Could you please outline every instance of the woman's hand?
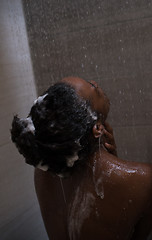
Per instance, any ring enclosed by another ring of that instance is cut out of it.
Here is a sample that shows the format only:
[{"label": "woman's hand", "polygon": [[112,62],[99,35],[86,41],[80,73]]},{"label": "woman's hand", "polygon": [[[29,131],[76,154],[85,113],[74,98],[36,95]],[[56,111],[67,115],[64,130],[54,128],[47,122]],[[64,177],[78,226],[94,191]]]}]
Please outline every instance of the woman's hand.
[{"label": "woman's hand", "polygon": [[110,123],[105,122],[104,127],[105,125],[105,129],[103,130],[104,132],[104,143],[103,143],[108,152],[116,156],[117,156],[117,153],[115,141],[113,133],[113,129],[112,128],[109,124]]}]

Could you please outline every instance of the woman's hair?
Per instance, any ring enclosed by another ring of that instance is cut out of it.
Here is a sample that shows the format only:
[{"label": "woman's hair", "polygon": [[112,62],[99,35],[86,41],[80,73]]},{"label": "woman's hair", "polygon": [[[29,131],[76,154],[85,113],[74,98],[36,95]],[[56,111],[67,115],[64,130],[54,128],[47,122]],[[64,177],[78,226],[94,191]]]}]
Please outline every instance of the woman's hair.
[{"label": "woman's hair", "polygon": [[19,151],[25,158],[27,163],[44,170],[49,170],[53,173],[61,175],[71,171],[72,168],[84,159],[91,150],[90,138],[93,126],[97,119],[97,113],[92,111],[89,102],[77,95],[73,87],[65,83],[57,83],[49,88],[44,95],[39,97],[34,103],[28,116],[26,119],[18,118],[18,115],[13,118],[11,133],[12,140],[16,145]]}]

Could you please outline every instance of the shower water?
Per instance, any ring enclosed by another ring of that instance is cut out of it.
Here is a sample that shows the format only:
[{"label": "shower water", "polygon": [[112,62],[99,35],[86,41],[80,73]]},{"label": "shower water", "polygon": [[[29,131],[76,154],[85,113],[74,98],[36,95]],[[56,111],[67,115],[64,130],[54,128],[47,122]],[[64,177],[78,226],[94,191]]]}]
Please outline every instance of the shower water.
[{"label": "shower water", "polygon": [[[104,199],[104,189],[103,185],[102,172],[101,173],[100,177],[98,177],[96,176],[97,170],[97,165],[96,167],[97,159],[95,155],[95,157],[93,167],[93,180],[95,188],[95,191],[98,196],[102,199]],[[101,149],[101,140],[99,137],[99,157],[101,162],[101,152],[100,147]]]},{"label": "shower water", "polygon": [[67,204],[66,199],[65,193],[62,180],[61,177],[59,177],[60,181],[60,183],[62,191],[65,204]]},{"label": "shower water", "polygon": [[75,194],[74,200],[71,205],[71,208],[69,212],[68,221],[68,227],[70,240],[77,240],[79,239],[82,227],[86,219],[88,219],[90,215],[93,208],[95,202],[95,198],[93,194],[91,192],[87,192],[87,193],[81,190],[81,187],[77,187]]}]

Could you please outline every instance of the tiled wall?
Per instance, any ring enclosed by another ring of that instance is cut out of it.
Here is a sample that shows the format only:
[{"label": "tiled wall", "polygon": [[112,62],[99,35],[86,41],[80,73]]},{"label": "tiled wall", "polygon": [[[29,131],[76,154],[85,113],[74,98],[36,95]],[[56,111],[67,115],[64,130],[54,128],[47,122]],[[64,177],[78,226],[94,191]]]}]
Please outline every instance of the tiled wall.
[{"label": "tiled wall", "polygon": [[25,164],[23,157],[19,155],[15,147],[11,142],[10,135],[11,122],[14,114],[18,113],[21,117],[25,117],[28,113],[30,107],[36,97],[36,93],[31,63],[27,37],[22,4],[20,0],[1,0],[0,3],[0,122],[0,173],[0,240],[38,240],[47,239],[46,235],[40,214],[39,208],[35,194],[33,179],[33,168]]},{"label": "tiled wall", "polygon": [[147,162],[152,162],[152,150],[151,146],[152,142],[152,52],[152,0],[131,1],[105,0],[79,0],[75,1],[67,0],[54,0],[44,1],[40,0],[34,1],[23,0],[32,59],[38,92],[41,93],[51,84],[64,77],[72,75],[81,77],[87,80],[93,79],[99,83],[108,95],[111,101],[111,111],[109,117],[109,121],[112,125],[115,131],[115,135],[118,148],[118,153],[121,158],[128,160]]}]

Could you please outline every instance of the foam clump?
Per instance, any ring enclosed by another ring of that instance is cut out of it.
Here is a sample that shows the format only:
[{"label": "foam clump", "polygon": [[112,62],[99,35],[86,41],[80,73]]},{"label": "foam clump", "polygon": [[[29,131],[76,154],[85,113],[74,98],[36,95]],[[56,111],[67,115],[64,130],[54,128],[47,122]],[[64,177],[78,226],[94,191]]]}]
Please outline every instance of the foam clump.
[{"label": "foam clump", "polygon": [[44,94],[43,96],[39,96],[34,102],[34,104],[38,104],[36,103],[40,104],[48,94]]},{"label": "foam clump", "polygon": [[[31,117],[29,117],[24,120],[27,124],[26,128],[24,129],[24,133],[27,132],[32,132],[34,135],[35,131],[35,128],[32,120]],[[22,119],[21,118],[21,120],[22,120]]]},{"label": "foam clump", "polygon": [[77,162],[78,158],[79,158],[77,153],[75,151],[74,155],[66,159],[68,160],[66,161],[67,163],[68,168],[69,167],[73,167],[73,166],[76,160]]}]

